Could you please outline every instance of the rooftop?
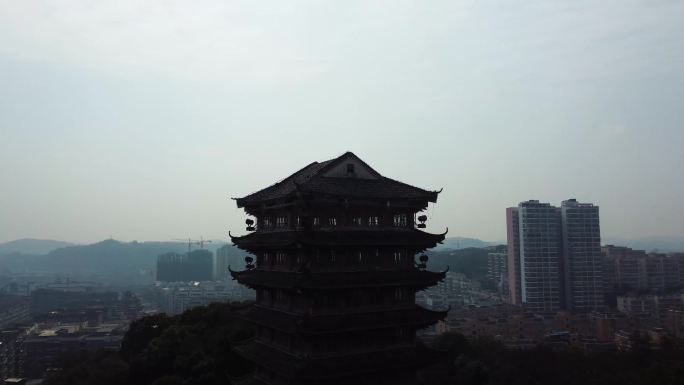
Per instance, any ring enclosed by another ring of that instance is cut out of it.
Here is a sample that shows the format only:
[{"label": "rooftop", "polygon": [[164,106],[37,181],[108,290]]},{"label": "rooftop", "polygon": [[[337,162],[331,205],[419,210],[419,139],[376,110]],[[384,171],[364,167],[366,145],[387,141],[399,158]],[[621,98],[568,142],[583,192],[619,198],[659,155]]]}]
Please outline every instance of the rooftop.
[{"label": "rooftop", "polygon": [[275,184],[244,197],[235,199],[239,207],[287,197],[296,193],[318,193],[351,198],[356,197],[384,199],[405,199],[426,200],[430,202],[436,202],[439,191],[429,191],[400,182],[383,176],[351,152],[347,152],[337,158],[321,162],[313,162],[281,181]]}]

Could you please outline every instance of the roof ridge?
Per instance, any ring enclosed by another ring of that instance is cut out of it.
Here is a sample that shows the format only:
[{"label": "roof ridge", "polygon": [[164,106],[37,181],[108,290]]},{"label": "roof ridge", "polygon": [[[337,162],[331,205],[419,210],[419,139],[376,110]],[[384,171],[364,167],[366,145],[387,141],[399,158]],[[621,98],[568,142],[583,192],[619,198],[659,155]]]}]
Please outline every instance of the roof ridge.
[{"label": "roof ridge", "polygon": [[326,165],[316,172],[318,177],[322,177],[324,173],[338,164],[344,158],[350,156],[354,158],[379,178],[384,176],[381,174],[363,160],[357,155],[350,151],[346,151],[346,152],[339,156],[335,158],[328,160]]},{"label": "roof ridge", "polygon": [[[249,196],[279,185],[294,177],[296,175],[310,167],[314,165],[319,164],[319,162],[315,161],[311,163],[310,163],[296,171],[292,173],[288,176],[272,184],[265,187],[252,192],[245,196]],[[237,198],[232,198],[235,199]]]},{"label": "roof ridge", "polygon": [[[233,198],[237,203],[238,207],[242,207],[249,202],[255,202],[288,196],[296,191],[305,191],[317,193],[337,193],[350,196],[370,196],[387,198],[394,197],[414,197],[411,199],[423,199],[432,202],[436,202],[438,191],[431,191],[383,176],[352,152],[348,151],[340,156],[320,162],[316,161],[312,162],[277,182],[241,198]],[[376,178],[331,178],[324,176],[327,172],[341,165],[345,160],[352,160],[363,165]]]}]

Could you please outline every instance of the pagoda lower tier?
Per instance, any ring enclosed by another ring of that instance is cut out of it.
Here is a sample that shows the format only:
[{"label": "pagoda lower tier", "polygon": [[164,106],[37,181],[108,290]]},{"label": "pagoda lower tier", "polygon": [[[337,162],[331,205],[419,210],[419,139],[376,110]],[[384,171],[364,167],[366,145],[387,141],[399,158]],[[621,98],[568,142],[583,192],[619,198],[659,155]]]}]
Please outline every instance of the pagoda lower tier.
[{"label": "pagoda lower tier", "polygon": [[417,305],[407,308],[393,310],[384,308],[351,313],[321,314],[316,315],[291,313],[258,305],[256,305],[242,316],[257,325],[287,333],[299,333],[303,335],[317,335],[352,332],[366,330],[403,327],[412,327],[418,329],[426,327],[444,319],[448,311],[434,311],[423,308]]},{"label": "pagoda lower tier", "polygon": [[362,385],[391,385],[414,384],[416,369],[424,366],[435,360],[435,351],[413,343],[388,349],[369,350],[353,354],[342,354],[325,357],[311,357],[305,354],[294,354],[262,342],[255,340],[235,348],[238,353],[256,363],[258,368],[254,379],[251,384],[337,385],[347,384]]}]

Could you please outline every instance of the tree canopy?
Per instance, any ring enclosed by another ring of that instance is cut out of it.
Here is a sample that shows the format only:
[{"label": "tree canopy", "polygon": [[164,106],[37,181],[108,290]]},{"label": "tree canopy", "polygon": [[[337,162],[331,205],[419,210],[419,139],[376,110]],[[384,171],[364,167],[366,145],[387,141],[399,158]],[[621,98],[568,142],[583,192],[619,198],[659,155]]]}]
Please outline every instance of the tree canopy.
[{"label": "tree canopy", "polygon": [[233,352],[234,345],[253,336],[253,328],[237,317],[237,312],[246,305],[214,303],[208,306],[195,307],[177,316],[170,317],[164,314],[147,316],[133,322],[123,340],[120,351],[103,350],[96,352],[72,352],[62,357],[57,369],[49,373],[45,385],[84,385],[88,384],[109,385],[168,385],[172,384],[199,385],[230,384],[232,379],[243,377],[253,370],[252,364]]}]

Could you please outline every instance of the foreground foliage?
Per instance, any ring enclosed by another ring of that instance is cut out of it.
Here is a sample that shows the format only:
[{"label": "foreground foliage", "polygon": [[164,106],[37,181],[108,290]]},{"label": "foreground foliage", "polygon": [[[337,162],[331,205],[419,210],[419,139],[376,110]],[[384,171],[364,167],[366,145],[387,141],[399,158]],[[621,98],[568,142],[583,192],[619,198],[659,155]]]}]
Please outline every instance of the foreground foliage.
[{"label": "foreground foliage", "polygon": [[172,318],[164,314],[148,316],[133,322],[123,341],[120,351],[75,352],[62,357],[58,370],[51,372],[46,380],[45,385],[84,385],[88,384],[109,385],[168,385],[177,384],[196,385],[231,384],[230,379],[240,377],[250,373],[253,369],[252,365],[232,351],[234,344],[253,335],[252,328],[236,317],[236,312],[244,306],[215,303],[208,306],[196,307]]},{"label": "foreground foliage", "polygon": [[532,385],[536,384],[587,385],[644,385],[659,384],[684,385],[684,350],[674,348],[673,343],[665,343],[662,349],[655,351],[642,341],[636,341],[634,350],[626,353],[606,352],[587,354],[580,351],[555,351],[543,348],[525,351],[514,351],[506,350],[499,344],[490,340],[469,341],[459,334],[447,333],[437,340],[435,347],[443,352],[444,362],[425,371],[423,375],[427,383],[438,384],[481,385]]},{"label": "foreground foliage", "polygon": [[[232,352],[232,346],[253,336],[253,329],[235,316],[244,305],[216,304],[205,307],[196,307],[178,316],[170,317],[162,314],[145,317],[132,323],[119,351],[77,352],[62,357],[58,370],[51,372],[46,381],[45,385],[148,385],[225,385],[252,372],[254,365]],[[434,365],[420,372],[421,384],[440,385],[545,385],[549,384],[570,385],[652,385],[684,385],[684,350],[675,346],[674,341],[667,341],[660,350],[652,350],[645,340],[634,339],[632,352],[624,353],[607,352],[588,354],[578,351],[556,351],[542,348],[526,351],[511,351],[490,340],[469,341],[459,334],[446,333],[436,341],[435,348],[439,353]]]}]

